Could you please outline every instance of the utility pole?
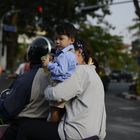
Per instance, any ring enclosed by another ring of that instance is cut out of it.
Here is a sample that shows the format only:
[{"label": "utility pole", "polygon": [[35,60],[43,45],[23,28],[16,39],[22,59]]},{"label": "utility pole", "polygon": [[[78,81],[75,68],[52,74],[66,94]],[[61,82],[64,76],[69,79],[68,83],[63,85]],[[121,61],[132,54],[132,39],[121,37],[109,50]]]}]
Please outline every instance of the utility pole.
[{"label": "utility pole", "polygon": [[6,69],[7,55],[7,46],[4,46],[3,41],[3,22],[7,15],[9,15],[9,12],[12,10],[9,11],[5,13],[4,14],[1,19],[0,22],[0,67],[5,70]]},{"label": "utility pole", "polygon": [[106,4],[92,5],[88,6],[84,6],[80,7],[80,12],[88,12],[86,13],[91,12],[93,12],[101,8],[108,6],[118,5],[123,4],[132,3],[133,2],[136,9],[136,13],[139,18],[140,18],[140,11],[139,4],[140,0],[132,0],[134,1],[130,0],[123,0],[119,2],[113,2]]},{"label": "utility pole", "polygon": [[[21,11],[17,10],[16,11],[13,7],[12,9],[6,12],[2,17],[0,21],[0,65],[5,71],[8,68],[12,68],[13,66],[12,59],[13,59],[15,58],[11,58],[11,54],[9,53],[13,53],[15,48],[16,45],[17,47],[16,41],[17,43],[17,33],[16,20],[17,16],[16,14]],[[6,20],[11,19],[8,21]],[[14,53],[13,56],[15,56]]]}]

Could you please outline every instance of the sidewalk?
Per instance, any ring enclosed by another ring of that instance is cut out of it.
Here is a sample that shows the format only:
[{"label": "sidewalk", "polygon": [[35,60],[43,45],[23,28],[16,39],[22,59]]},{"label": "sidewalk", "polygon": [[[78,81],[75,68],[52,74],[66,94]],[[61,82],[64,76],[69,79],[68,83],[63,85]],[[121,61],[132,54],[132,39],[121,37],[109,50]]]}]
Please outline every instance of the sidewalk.
[{"label": "sidewalk", "polygon": [[140,96],[133,94],[128,93],[130,92],[123,92],[120,96],[125,99],[134,100],[139,100],[140,102]]}]

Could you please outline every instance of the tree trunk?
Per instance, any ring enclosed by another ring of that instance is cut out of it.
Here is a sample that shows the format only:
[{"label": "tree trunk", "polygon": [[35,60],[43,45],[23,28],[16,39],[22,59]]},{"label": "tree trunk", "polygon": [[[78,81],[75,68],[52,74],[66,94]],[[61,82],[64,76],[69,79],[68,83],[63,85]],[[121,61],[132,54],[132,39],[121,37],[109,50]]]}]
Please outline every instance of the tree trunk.
[{"label": "tree trunk", "polygon": [[17,43],[17,33],[15,33],[11,32],[9,36],[9,40],[7,42],[7,69],[11,71],[15,70],[14,65],[15,67],[16,57]]},{"label": "tree trunk", "polygon": [[133,0],[133,1],[135,8],[135,12],[139,19],[140,21],[140,10],[139,1],[137,0]]},{"label": "tree trunk", "polygon": [[[17,14],[13,14],[15,15],[11,15],[11,17],[10,17],[8,22],[6,23],[4,23],[7,27],[8,25],[7,29],[5,29],[3,36],[4,43],[7,47],[7,60],[6,65],[7,63],[6,69],[11,71],[15,70],[14,66],[15,66],[16,55],[16,51],[18,46],[17,39],[18,36],[16,28],[17,26],[16,27],[17,19]],[[9,29],[11,26],[12,30],[8,29],[9,26]]]}]

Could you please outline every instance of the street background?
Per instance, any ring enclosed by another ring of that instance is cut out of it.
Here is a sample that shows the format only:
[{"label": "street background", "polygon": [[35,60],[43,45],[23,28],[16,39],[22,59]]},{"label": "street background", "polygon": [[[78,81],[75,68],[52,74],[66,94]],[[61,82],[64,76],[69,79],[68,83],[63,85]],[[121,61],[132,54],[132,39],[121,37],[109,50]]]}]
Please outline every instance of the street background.
[{"label": "street background", "polygon": [[[105,102],[106,100],[107,121],[107,132],[106,139],[104,140],[140,140],[140,100],[127,99],[123,98],[122,99],[121,93],[126,92],[127,92],[131,83],[122,82],[118,83],[116,82],[112,82],[109,84],[109,88],[107,93],[106,91]],[[0,78],[0,91],[1,91],[8,87],[12,81],[11,79],[7,79],[6,75],[2,75]]]},{"label": "street background", "polygon": [[[90,47],[92,56],[95,58],[94,63],[97,59],[97,65],[100,69],[99,74],[105,86],[105,91],[109,80],[117,80],[109,82],[109,87],[105,95],[107,118],[107,131],[106,140],[140,140],[140,0],[91,0],[87,1],[81,0],[73,0],[69,1],[63,0],[42,0],[38,1],[26,0],[21,1],[17,0],[11,1],[7,0],[1,1],[0,8],[0,91],[1,91],[7,88],[13,80],[7,78],[7,74],[13,75],[20,64],[24,63],[23,56],[27,53],[28,47],[36,37],[41,36],[48,37],[53,43],[54,39],[54,30],[57,25],[65,21],[70,22],[78,29],[78,37],[84,40]],[[127,91],[132,83],[133,82],[132,90],[133,94]]]},{"label": "street background", "polygon": [[113,82],[115,83],[110,83],[108,92],[106,95],[106,101],[107,119],[107,132],[106,139],[104,140],[140,140],[140,101],[138,100],[128,99],[122,98],[121,94],[128,91],[130,83],[121,82],[119,83]]}]

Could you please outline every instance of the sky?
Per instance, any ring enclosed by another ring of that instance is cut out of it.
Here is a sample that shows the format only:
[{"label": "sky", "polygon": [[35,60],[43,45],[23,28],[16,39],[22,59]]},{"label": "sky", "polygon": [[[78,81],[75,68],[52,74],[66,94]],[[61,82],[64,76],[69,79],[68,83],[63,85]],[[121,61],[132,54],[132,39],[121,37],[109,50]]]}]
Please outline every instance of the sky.
[{"label": "sky", "polygon": [[[131,44],[131,40],[132,41],[135,39],[132,36],[132,32],[129,32],[127,28],[131,25],[135,24],[134,23],[133,19],[136,18],[135,9],[133,3],[134,2],[129,2],[131,3],[119,4],[115,5],[111,5],[110,8],[112,14],[108,16],[106,16],[105,20],[106,20],[114,26],[115,26],[115,29],[114,30],[110,30],[111,34],[115,35],[119,35],[124,36],[123,42],[129,44]],[[118,2],[127,1],[129,0],[114,0],[114,2]]]},{"label": "sky", "polygon": [[[135,8],[133,4],[133,2],[128,2],[130,3],[127,3],[111,5],[110,6],[111,15],[107,15],[104,20],[107,21],[115,27],[114,30],[112,29],[111,28],[109,32],[113,35],[116,35],[123,36],[123,42],[127,44],[131,44],[131,42],[136,38],[132,37],[132,32],[128,31],[128,27],[134,25],[135,22],[133,20],[135,17],[136,19]],[[93,19],[89,17],[88,20],[92,24],[96,25],[97,23],[96,24],[96,19]],[[114,0],[113,3],[128,1],[132,1],[130,0]]]}]

